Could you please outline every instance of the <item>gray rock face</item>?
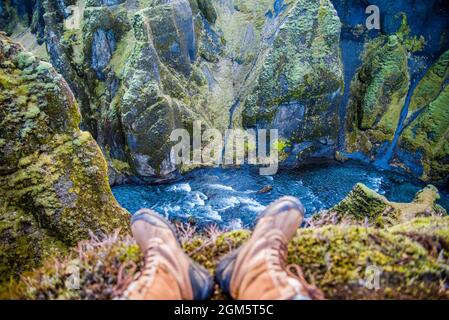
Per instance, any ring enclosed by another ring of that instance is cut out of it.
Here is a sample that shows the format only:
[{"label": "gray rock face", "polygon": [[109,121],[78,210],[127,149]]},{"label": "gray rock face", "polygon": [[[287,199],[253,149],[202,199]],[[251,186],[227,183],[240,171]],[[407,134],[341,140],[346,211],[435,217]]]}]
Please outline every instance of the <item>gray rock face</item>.
[{"label": "gray rock face", "polygon": [[273,128],[278,128],[280,137],[292,145],[307,145],[307,148],[289,148],[288,153],[307,150],[307,154],[289,154],[301,161],[313,155],[332,157],[336,148],[323,148],[322,139],[337,140],[338,114],[338,106],[342,95],[343,79],[343,68],[339,52],[340,22],[335,10],[330,2],[324,1],[297,1],[287,9],[286,16],[273,36],[273,43],[267,50],[265,57],[260,58],[257,62],[260,67],[256,73],[254,84],[245,98],[240,109],[243,127],[251,126]]},{"label": "gray rock face", "polygon": [[187,0],[170,0],[165,5],[161,5],[145,11],[145,18],[150,27],[152,41],[163,63],[188,76],[191,70],[191,63],[196,59],[196,42],[193,23],[192,11]]},{"label": "gray rock face", "polygon": [[94,34],[92,46],[92,68],[96,71],[97,75],[100,80],[105,80],[104,69],[107,66],[111,59],[116,47],[116,43],[113,31],[109,30],[98,29]]},{"label": "gray rock face", "polygon": [[[84,125],[92,132],[110,161],[111,177],[122,177],[121,170],[113,166],[115,160],[130,164],[130,172],[146,182],[173,177],[177,169],[170,161],[171,145],[169,135],[173,129],[184,128],[191,131],[193,120],[201,120],[205,128],[216,128],[224,132],[231,124],[236,127],[273,126],[279,127],[283,139],[291,142],[293,146],[311,144],[312,152],[322,152],[320,138],[334,139],[328,128],[334,126],[336,114],[333,102],[338,100],[341,83],[341,68],[338,45],[339,21],[329,1],[299,1],[270,3],[251,0],[240,1],[156,0],[151,2],[88,0],[83,13],[83,27],[73,42],[62,46],[58,42],[64,33],[57,19],[49,20],[47,34],[54,34],[51,55],[71,84],[76,84],[75,93],[81,97]],[[313,32],[317,27],[325,37],[325,42],[322,46]],[[71,53],[83,52],[82,60],[78,63],[69,58]],[[306,86],[319,77],[321,85]],[[84,73],[87,83],[75,78]],[[330,66],[328,70],[318,67],[326,62]],[[261,108],[253,109],[251,101],[257,102]],[[315,51],[322,52],[317,59],[312,57]],[[49,5],[50,0],[46,0],[46,8],[59,9]],[[295,154],[292,158],[295,163],[301,158]],[[319,10],[323,11],[324,20],[319,19]]]}]

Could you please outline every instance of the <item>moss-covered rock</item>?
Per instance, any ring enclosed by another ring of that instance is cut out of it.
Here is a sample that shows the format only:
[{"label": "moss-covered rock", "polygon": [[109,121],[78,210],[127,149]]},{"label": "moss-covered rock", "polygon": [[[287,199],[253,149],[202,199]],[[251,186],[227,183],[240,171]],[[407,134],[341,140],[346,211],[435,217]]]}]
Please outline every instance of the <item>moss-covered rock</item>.
[{"label": "moss-covered rock", "polygon": [[339,44],[341,23],[330,1],[294,1],[286,10],[285,16],[273,37],[273,43],[266,51],[261,53],[256,61],[255,70],[247,89],[247,94],[241,98],[241,106],[235,114],[236,122],[240,116],[243,127],[267,127],[279,129],[280,137],[288,140],[293,146],[287,151],[292,157],[290,162],[295,163],[314,155],[333,157],[335,150],[338,131],[334,130],[339,124],[338,107],[343,89],[343,75]]},{"label": "moss-covered rock", "polygon": [[[306,279],[319,287],[328,299],[449,299],[449,293],[447,288],[449,267],[447,263],[447,239],[449,222],[448,218],[429,217],[416,219],[389,229],[378,229],[356,226],[334,226],[300,229],[290,244],[288,251],[288,262],[302,266]],[[71,252],[67,257],[46,263],[43,267],[24,275],[23,281],[13,283],[3,288],[3,294],[6,298],[45,299],[109,299],[120,294],[126,284],[141,267],[141,253],[132,239],[113,236],[100,240],[96,239],[80,244],[81,250]],[[242,230],[225,233],[216,232],[190,235],[182,240],[184,249],[193,259],[207,268],[212,274],[220,258],[243,244],[251,235],[251,231]],[[77,266],[80,290],[67,290],[67,282],[73,274],[72,265]],[[228,299],[217,286],[213,299]]]},{"label": "moss-covered rock", "polygon": [[312,217],[310,223],[315,226],[321,226],[331,224],[338,224],[361,225],[379,227],[385,227],[408,221],[416,217],[439,216],[445,215],[446,211],[440,206],[436,202],[439,198],[438,190],[433,186],[428,186],[416,194],[415,199],[410,203],[398,203],[389,201],[388,199],[372,190],[363,184],[359,183],[353,189],[348,196],[335,206],[327,211],[322,212]]},{"label": "moss-covered rock", "polygon": [[413,94],[409,109],[409,113],[406,122],[406,126],[399,140],[399,151],[396,158],[396,162],[412,173],[418,175],[425,181],[436,181],[443,182],[448,181],[449,177],[449,61],[449,51],[446,51],[428,71],[418,85]]},{"label": "moss-covered rock", "polygon": [[347,137],[346,150],[351,153],[359,151],[372,158],[376,157],[378,151],[385,142],[392,141],[397,128],[401,112],[409,88],[409,79],[407,51],[405,46],[397,35],[392,35],[378,38],[368,43],[362,57],[363,63],[352,82],[346,122]]},{"label": "moss-covered rock", "polygon": [[111,232],[116,228],[128,229],[127,212],[120,207],[112,195],[107,178],[107,166],[98,146],[90,134],[79,130],[80,114],[74,97],[66,82],[62,78],[48,63],[41,62],[3,34],[0,34],[0,123],[0,147],[1,151],[0,164],[0,255],[1,281],[37,265],[51,252],[68,247],[87,237],[90,231],[99,234]]},{"label": "moss-covered rock", "polygon": [[[449,293],[446,286],[448,278],[448,265],[436,259],[419,243],[404,235],[398,235],[388,230],[382,230],[353,226],[330,226],[321,228],[300,230],[299,234],[290,245],[289,262],[301,265],[307,278],[323,290],[326,297],[337,299],[447,299]],[[442,231],[447,230],[445,225],[440,225]],[[412,228],[407,229],[412,232]]]},{"label": "moss-covered rock", "polygon": [[[79,102],[83,117],[81,126],[93,134],[107,158],[129,163],[130,168],[122,177],[115,179],[116,171],[111,173],[111,182],[127,181],[126,175],[135,175],[148,182],[167,180],[176,176],[176,168],[169,160],[171,145],[167,134],[174,128],[184,128],[191,131],[193,120],[201,120],[205,128],[212,127],[224,131],[232,124],[242,126],[240,111],[235,112],[240,101],[252,101],[255,95],[254,84],[259,83],[264,89],[260,99],[266,100],[269,108],[279,109],[279,115],[273,114],[275,125],[285,129],[285,140],[297,138],[295,151],[287,150],[288,154],[295,153],[307,158],[312,148],[297,144],[314,140],[315,154],[332,156],[335,148],[336,132],[330,129],[337,125],[337,107],[342,85],[342,70],[338,44],[340,24],[330,1],[306,1],[290,0],[274,4],[272,0],[238,0],[232,5],[219,1],[102,1],[98,0],[65,2],[42,0],[47,46],[52,63],[68,82]],[[309,124],[304,131],[299,123],[285,124],[292,112],[300,113],[307,108],[305,123]],[[272,81],[270,72],[275,72],[273,82],[279,88],[286,85],[285,75],[288,79],[288,92],[279,91],[271,97],[268,80]],[[286,65],[282,64],[283,56],[291,57]],[[143,122],[146,128],[141,132]]]}]

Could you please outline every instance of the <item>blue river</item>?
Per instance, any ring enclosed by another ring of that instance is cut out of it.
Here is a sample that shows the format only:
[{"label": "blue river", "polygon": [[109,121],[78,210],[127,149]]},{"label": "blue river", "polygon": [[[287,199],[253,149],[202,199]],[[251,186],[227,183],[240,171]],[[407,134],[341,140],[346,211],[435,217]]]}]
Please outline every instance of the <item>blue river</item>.
[{"label": "blue river", "polygon": [[[116,198],[122,206],[132,213],[142,208],[150,208],[172,220],[195,222],[199,227],[214,224],[226,229],[236,229],[252,226],[257,216],[269,203],[282,196],[289,195],[298,197],[303,203],[306,209],[306,215],[311,215],[321,210],[330,208],[344,198],[351,190],[356,183],[361,182],[393,201],[400,202],[410,202],[418,191],[426,185],[421,182],[400,174],[378,169],[374,167],[354,162],[342,164],[334,162],[306,166],[294,170],[280,171],[276,176],[260,176],[257,168],[227,169],[216,168],[212,169],[199,169],[189,173],[180,181],[170,184],[154,186],[142,185],[126,185],[113,187],[113,192]],[[440,190],[441,198],[439,202],[444,208],[449,209],[449,193]],[[273,191],[266,193],[258,193],[261,189],[270,185]]]}]

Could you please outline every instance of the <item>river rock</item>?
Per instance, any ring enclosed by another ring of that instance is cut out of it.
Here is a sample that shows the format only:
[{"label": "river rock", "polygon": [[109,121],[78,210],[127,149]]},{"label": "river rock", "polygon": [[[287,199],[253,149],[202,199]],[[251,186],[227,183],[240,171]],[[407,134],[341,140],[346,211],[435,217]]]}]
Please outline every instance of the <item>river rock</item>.
[{"label": "river rock", "polygon": [[260,189],[257,193],[258,194],[265,194],[271,192],[273,190],[273,186],[269,185],[267,186],[266,186]]}]

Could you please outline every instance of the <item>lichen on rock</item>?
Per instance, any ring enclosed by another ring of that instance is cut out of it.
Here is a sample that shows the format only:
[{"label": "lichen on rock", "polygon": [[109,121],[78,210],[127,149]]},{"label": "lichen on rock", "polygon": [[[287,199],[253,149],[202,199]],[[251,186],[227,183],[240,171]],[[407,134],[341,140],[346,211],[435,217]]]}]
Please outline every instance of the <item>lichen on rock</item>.
[{"label": "lichen on rock", "polygon": [[80,115],[76,101],[66,82],[49,64],[40,61],[4,35],[0,33],[0,107],[1,120],[0,194],[1,220],[0,237],[1,281],[37,265],[48,255],[60,249],[64,251],[68,247],[87,237],[90,231],[96,234],[108,233],[117,228],[128,229],[127,212],[118,205],[111,192],[107,177],[107,165],[98,146],[90,134],[79,130]]},{"label": "lichen on rock", "polygon": [[[415,219],[391,228],[378,229],[368,227],[339,225],[299,229],[288,248],[288,263],[300,265],[307,280],[320,288],[328,299],[447,299],[449,295],[447,287],[449,267],[447,263],[447,233],[449,221],[447,217],[429,217]],[[94,239],[80,244],[81,250],[71,252],[67,257],[45,263],[43,267],[24,275],[22,281],[10,284],[7,288],[10,297],[29,299],[109,299],[119,296],[128,280],[141,269],[141,253],[134,241],[127,237],[110,236],[104,239]],[[243,230],[222,233],[216,230],[211,233],[189,233],[187,237],[181,237],[183,248],[194,260],[207,268],[212,275],[218,261],[228,253],[244,244],[251,235],[251,231]],[[69,290],[65,284],[70,274],[65,271],[73,263],[79,267],[81,290]],[[228,299],[216,285],[213,299]]]},{"label": "lichen on rock", "polygon": [[377,38],[367,44],[362,58],[363,62],[351,84],[351,93],[347,113],[346,125],[347,129],[347,136],[346,148],[348,152],[353,153],[359,151],[364,153],[367,157],[374,159],[382,145],[393,140],[408,90],[409,84],[409,76],[407,54],[406,48],[396,34]]},{"label": "lichen on rock", "polygon": [[360,225],[377,227],[382,228],[406,222],[418,217],[443,216],[447,214],[444,208],[435,203],[440,197],[438,191],[434,186],[430,185],[417,193],[414,199],[411,203],[399,203],[390,201],[386,198],[359,182],[353,189],[346,198],[332,208],[323,212],[316,214],[310,219],[309,223],[314,226],[333,225],[337,224],[350,225]]}]

